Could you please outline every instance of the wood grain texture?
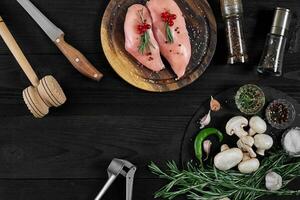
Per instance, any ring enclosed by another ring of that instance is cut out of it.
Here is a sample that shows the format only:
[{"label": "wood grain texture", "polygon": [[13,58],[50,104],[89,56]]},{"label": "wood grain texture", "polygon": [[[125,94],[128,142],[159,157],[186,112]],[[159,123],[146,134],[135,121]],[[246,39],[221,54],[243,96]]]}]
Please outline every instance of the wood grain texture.
[{"label": "wood grain texture", "polygon": [[0,35],[1,37],[4,41],[19,64],[22,70],[23,70],[27,77],[30,81],[32,85],[36,87],[39,83],[39,79],[38,78],[32,67],[26,58],[24,54],[17,43],[13,36],[6,25],[1,16],[0,17]]},{"label": "wood grain texture", "polygon": [[[43,200],[47,199],[64,200],[93,200],[101,188],[101,186],[105,183],[106,179],[87,179],[85,180],[17,180],[13,181],[9,180],[0,181],[0,194],[3,199],[7,199],[30,200]],[[152,195],[158,188],[163,186],[164,182],[160,180],[149,178],[151,179],[139,179],[135,181],[133,192],[133,199],[155,199]],[[104,200],[124,200],[125,194],[126,193],[124,185],[125,183],[124,179],[117,179],[115,183],[105,195]],[[284,200],[289,198],[279,197],[266,197],[261,200]],[[182,197],[175,200],[185,200],[186,198]],[[296,197],[291,199],[296,200],[300,200]],[[293,181],[290,185],[296,184]],[[292,187],[295,189],[297,187]]]},{"label": "wood grain texture", "polygon": [[[31,0],[35,5],[43,10],[45,14],[67,33],[70,43],[80,49],[89,60],[102,70],[105,76],[99,84],[87,79],[73,69],[65,58],[16,1],[8,0],[0,0],[0,11],[8,26],[40,77],[51,74],[59,81],[68,97],[68,102],[63,107],[53,110],[49,116],[40,121],[33,120],[22,100],[21,91],[30,83],[1,39],[0,42],[0,149],[1,147],[0,159],[4,164],[0,166],[0,198],[4,200],[53,200],[91,200],[99,190],[107,175],[104,169],[114,156],[131,159],[138,167],[133,199],[153,200],[152,193],[164,183],[150,174],[146,167],[151,159],[161,166],[167,159],[179,162],[180,146],[185,127],[200,105],[211,95],[219,93],[226,89],[248,83],[254,83],[275,88],[284,91],[296,100],[300,102],[300,53],[296,48],[294,52],[287,52],[284,61],[284,77],[280,78],[269,77],[263,78],[256,75],[254,66],[258,63],[267,34],[270,28],[273,15],[273,9],[276,5],[291,8],[296,16],[300,16],[300,6],[298,0],[262,1],[258,0],[244,1],[246,38],[250,59],[249,65],[226,66],[226,46],[223,25],[219,7],[219,0],[210,0],[209,2],[215,14],[218,26],[218,44],[214,58],[202,77],[189,86],[179,91],[167,93],[149,93],[134,88],[121,79],[110,66],[104,55],[99,38],[99,29],[104,11],[109,0]],[[105,199],[114,200],[123,200],[124,196],[119,191],[124,192],[124,186],[122,181],[114,186]],[[300,199],[296,197],[270,197],[261,199],[295,200]],[[296,36],[300,35],[292,26],[291,33]],[[292,188],[297,188],[297,184],[291,182]],[[287,46],[296,44],[297,40]]]},{"label": "wood grain texture", "polygon": [[190,84],[200,77],[204,72],[208,66],[214,54],[217,40],[216,25],[215,18],[209,5],[206,0],[175,0],[184,14],[192,46],[192,56],[184,76],[180,79],[175,75],[170,66],[166,65],[166,69],[156,73],[146,68],[142,65],[125,50],[124,24],[127,8],[136,3],[146,4],[146,0],[121,0],[111,0],[103,16],[101,28],[101,39],[104,52],[109,62],[115,71],[126,81],[132,85],[141,89],[154,92],[165,92],[177,90]]},{"label": "wood grain texture", "polygon": [[82,74],[87,77],[96,81],[100,81],[102,79],[103,75],[103,74],[96,69],[87,59],[84,55],[72,46],[65,41],[64,36],[65,35],[63,35],[56,39],[55,43],[57,46],[62,52],[74,67]]}]

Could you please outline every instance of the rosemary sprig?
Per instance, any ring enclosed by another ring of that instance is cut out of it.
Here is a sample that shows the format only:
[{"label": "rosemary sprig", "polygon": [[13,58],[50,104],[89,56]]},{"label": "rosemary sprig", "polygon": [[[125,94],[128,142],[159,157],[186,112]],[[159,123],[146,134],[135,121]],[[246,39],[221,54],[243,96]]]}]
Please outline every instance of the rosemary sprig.
[{"label": "rosemary sprig", "polygon": [[140,39],[140,43],[138,51],[142,54],[144,54],[145,50],[150,50],[149,44],[153,45],[152,44],[150,41],[150,36],[147,30],[141,37]]},{"label": "rosemary sprig", "polygon": [[166,12],[161,13],[161,16],[162,20],[165,24],[166,35],[167,43],[174,43],[174,41],[173,34],[170,27],[172,27],[174,24],[174,19],[175,21],[177,17],[176,14],[171,14],[169,10],[164,11]]},{"label": "rosemary sprig", "polygon": [[[188,163],[186,169],[179,170],[175,162],[168,162],[166,171],[161,170],[158,166],[153,163],[149,166],[151,172],[157,175],[161,178],[169,181],[169,183],[162,188],[155,194],[155,198],[163,198],[171,200],[180,195],[186,195],[189,199],[196,200],[218,200],[227,197],[237,200],[243,199],[246,200],[254,200],[266,195],[276,195],[280,196],[285,195],[300,195],[300,190],[296,191],[287,189],[287,185],[298,176],[300,176],[300,160],[291,160],[285,153],[280,151],[269,156],[269,157],[262,161],[261,166],[254,174],[242,174],[233,170],[224,172],[212,167],[202,168],[191,163]],[[277,191],[270,191],[265,189],[265,175],[271,170],[281,175],[283,179],[283,188]]]},{"label": "rosemary sprig", "polygon": [[170,43],[174,43],[174,40],[172,32],[170,27],[168,23],[165,23],[166,29],[167,42]]},{"label": "rosemary sprig", "polygon": [[[148,30],[146,30],[141,36],[140,40],[140,44],[138,48],[138,51],[142,54],[144,54],[146,50],[150,52],[151,52],[150,46],[151,47],[155,48],[156,47],[152,44],[150,36]],[[143,9],[139,10],[138,12],[141,22],[141,24],[145,24],[146,22],[143,15]]]}]

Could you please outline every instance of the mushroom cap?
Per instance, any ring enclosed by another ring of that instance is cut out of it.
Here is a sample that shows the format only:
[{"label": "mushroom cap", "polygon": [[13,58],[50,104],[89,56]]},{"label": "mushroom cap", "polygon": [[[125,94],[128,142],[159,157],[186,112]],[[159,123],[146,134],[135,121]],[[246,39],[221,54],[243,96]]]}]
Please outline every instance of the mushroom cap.
[{"label": "mushroom cap", "polygon": [[267,125],[266,123],[261,117],[257,116],[254,116],[250,119],[249,124],[250,128],[254,130],[257,133],[261,134],[265,133],[267,129]]},{"label": "mushroom cap", "polygon": [[266,150],[270,149],[273,145],[273,138],[270,136],[266,134],[258,134],[254,136],[254,144],[258,149],[262,149]]},{"label": "mushroom cap", "polygon": [[243,154],[241,150],[237,148],[233,148],[226,150],[217,154],[214,159],[214,165],[215,165],[217,169],[225,171],[230,169],[234,167],[239,163],[241,162],[243,158]]},{"label": "mushroom cap", "polygon": [[258,170],[258,169],[260,165],[260,163],[258,159],[254,158],[253,158],[249,160],[246,160],[242,162],[238,165],[238,168],[241,173],[247,174],[252,173]]},{"label": "mushroom cap", "polygon": [[[231,136],[236,133],[237,130],[239,130],[243,129],[243,127],[247,126],[248,125],[248,121],[245,117],[241,116],[237,116],[232,118],[227,122],[226,127],[226,133]],[[242,133],[242,135],[248,135],[246,134],[248,133],[243,130]]]}]

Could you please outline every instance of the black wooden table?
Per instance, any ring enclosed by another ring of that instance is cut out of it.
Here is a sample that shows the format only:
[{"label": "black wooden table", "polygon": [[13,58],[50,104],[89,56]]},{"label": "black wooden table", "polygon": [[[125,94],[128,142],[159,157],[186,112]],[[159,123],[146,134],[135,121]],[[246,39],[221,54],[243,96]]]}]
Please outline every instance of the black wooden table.
[{"label": "black wooden table", "polygon": [[[151,160],[161,165],[167,160],[180,161],[180,148],[185,128],[198,106],[210,96],[227,88],[252,83],[273,87],[286,92],[300,102],[300,22],[297,18],[300,14],[300,0],[244,0],[246,34],[250,59],[249,65],[226,66],[226,45],[224,37],[222,21],[217,0],[209,0],[215,13],[218,24],[218,46],[212,64],[201,78],[193,84],[177,92],[158,94],[141,91],[132,87],[119,78],[109,65],[102,51],[99,35],[100,21],[109,0],[32,0],[35,5],[39,8],[52,20],[65,31],[67,39],[85,54],[105,74],[105,78],[99,83],[88,80],[76,72],[37,25],[15,0],[0,0],[0,13],[4,19],[32,64],[40,76],[52,74],[58,79],[65,90],[68,100],[67,104],[61,108],[52,110],[49,116],[41,120],[34,120],[23,102],[21,92],[29,83],[4,43],[0,39],[0,200],[92,200],[106,180],[106,168],[113,157],[124,158],[136,164],[138,169],[134,186],[134,200],[153,200],[153,193],[164,183],[149,173],[147,166]],[[269,31],[273,15],[273,9],[278,6],[291,8],[295,14],[289,44],[284,63],[284,76],[280,78],[262,78],[256,75],[255,66],[259,60],[266,36]],[[105,199],[120,200],[125,198],[125,182],[120,178],[107,194]],[[275,199],[300,199],[295,197]],[[297,189],[297,182],[292,186]]]}]

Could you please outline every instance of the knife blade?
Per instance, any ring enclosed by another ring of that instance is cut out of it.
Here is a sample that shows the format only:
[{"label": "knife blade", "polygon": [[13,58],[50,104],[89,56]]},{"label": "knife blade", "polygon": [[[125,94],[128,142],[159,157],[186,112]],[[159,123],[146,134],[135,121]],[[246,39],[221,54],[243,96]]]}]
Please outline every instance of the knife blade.
[{"label": "knife blade", "polygon": [[56,45],[78,71],[87,77],[92,79],[98,81],[103,77],[102,73],[97,70],[86,58],[85,56],[72,46],[65,41],[64,36],[64,32],[55,25],[34,5],[33,5],[31,1],[27,0],[16,0],[27,12],[42,29],[47,35]]}]

